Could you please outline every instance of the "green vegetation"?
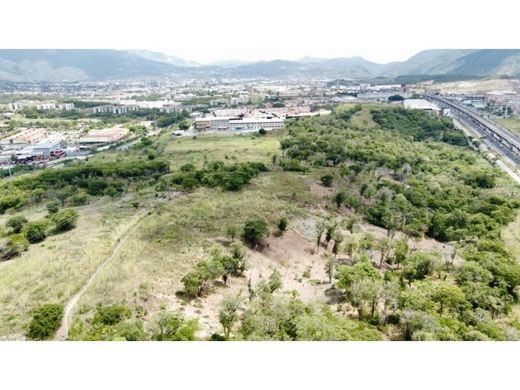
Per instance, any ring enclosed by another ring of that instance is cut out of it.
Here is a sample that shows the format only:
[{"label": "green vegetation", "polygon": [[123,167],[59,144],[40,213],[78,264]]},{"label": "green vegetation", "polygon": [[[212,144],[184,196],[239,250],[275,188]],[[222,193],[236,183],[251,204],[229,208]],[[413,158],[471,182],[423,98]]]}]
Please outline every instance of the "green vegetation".
[{"label": "green vegetation", "polygon": [[197,170],[193,164],[185,164],[180,168],[180,172],[176,173],[171,176],[171,183],[176,185],[185,190],[192,190],[200,186],[213,187],[220,187],[227,191],[238,191],[253,178],[257,176],[260,172],[265,172],[267,169],[263,163],[255,163],[251,162],[245,163],[238,163],[231,165],[227,165],[219,161],[207,164],[202,170]]},{"label": "green vegetation", "polygon": [[261,240],[269,235],[269,230],[268,225],[266,221],[262,219],[253,219],[255,220],[250,220],[245,223],[243,231],[243,237],[244,241],[252,245],[255,245],[261,242]]},{"label": "green vegetation", "polygon": [[62,306],[58,304],[46,304],[34,310],[32,319],[29,325],[29,328],[27,333],[27,337],[34,340],[45,340],[53,337],[60,326],[63,316],[63,312],[64,310]]},{"label": "green vegetation", "polygon": [[219,247],[213,248],[209,259],[198,262],[193,270],[184,276],[181,281],[184,285],[184,292],[189,296],[200,296],[209,289],[216,280],[222,278],[225,285],[229,276],[240,277],[247,268],[247,259],[244,251],[238,243],[231,245],[229,252]]},{"label": "green vegetation", "polygon": [[110,162],[80,163],[64,168],[53,170],[45,170],[34,175],[15,178],[2,184],[0,188],[4,194],[0,196],[0,213],[12,208],[18,208],[31,204],[36,204],[46,199],[55,199],[64,200],[74,195],[79,190],[84,190],[91,195],[99,195],[108,194],[112,191],[120,193],[135,180],[142,179],[152,180],[169,171],[168,165],[163,161],[131,161],[115,163]]},{"label": "green vegetation", "polygon": [[134,313],[128,306],[121,304],[113,304],[105,306],[98,306],[93,317],[89,325],[82,323],[76,322],[73,326],[69,335],[69,339],[76,340],[99,341],[143,341],[147,340],[168,341],[187,341],[196,340],[195,334],[198,328],[198,320],[185,320],[182,313],[169,311],[162,308],[159,314],[151,319],[152,325],[149,330],[145,330],[143,323],[143,313],[142,308],[138,308]]},{"label": "green vegetation", "polygon": [[[7,179],[2,184],[4,254],[23,254],[25,261],[5,262],[0,278],[0,330],[4,336],[26,329],[32,314],[24,308],[47,302],[66,303],[106,258],[112,257],[78,301],[69,335],[72,340],[496,340],[520,339],[517,311],[520,268],[509,245],[515,238],[502,242],[502,230],[517,217],[519,190],[498,170],[466,146],[465,138],[450,122],[422,112],[384,106],[351,105],[335,108],[333,115],[289,121],[287,129],[260,136],[173,138],[168,134],[144,137],[127,151],[110,151],[94,156],[88,162]],[[52,338],[53,330],[40,338]],[[143,214],[142,223],[133,224]]]}]

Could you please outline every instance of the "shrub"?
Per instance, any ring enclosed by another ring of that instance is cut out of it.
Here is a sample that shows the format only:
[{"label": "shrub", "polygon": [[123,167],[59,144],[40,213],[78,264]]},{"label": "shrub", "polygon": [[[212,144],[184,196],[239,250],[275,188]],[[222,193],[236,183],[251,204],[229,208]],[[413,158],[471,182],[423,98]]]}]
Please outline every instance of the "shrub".
[{"label": "shrub", "polygon": [[259,243],[261,240],[269,235],[269,231],[267,222],[262,219],[254,219],[246,222],[244,226],[243,235],[243,240],[253,245]]},{"label": "shrub", "polygon": [[74,210],[69,208],[70,209],[63,209],[56,213],[51,218],[54,224],[53,232],[59,232],[69,230],[74,227],[78,217],[78,213]]},{"label": "shrub", "polygon": [[29,243],[24,234],[18,233],[20,234],[14,234],[10,235],[7,242],[5,247],[1,252],[0,260],[8,260],[14,257],[21,255],[21,253],[27,250],[29,246]]},{"label": "shrub", "polygon": [[54,336],[60,325],[63,317],[64,311],[63,306],[58,304],[47,304],[38,308],[33,312],[33,316],[27,333],[27,337],[34,340],[45,340]]},{"label": "shrub", "polygon": [[79,206],[87,204],[89,200],[89,195],[85,192],[82,191],[75,194],[71,196],[66,199],[66,203],[72,206]]},{"label": "shrub", "polygon": [[280,232],[282,232],[282,233],[286,231],[288,225],[288,221],[286,217],[281,217],[279,221],[278,222],[277,226]]},{"label": "shrub", "polygon": [[6,226],[10,228],[11,228],[14,233],[20,233],[20,232],[26,223],[28,222],[26,218],[20,215],[19,215],[11,217],[8,221],[7,220]]},{"label": "shrub", "polygon": [[322,183],[322,185],[326,187],[330,187],[332,185],[333,181],[333,176],[329,174],[322,176],[320,179]]},{"label": "shrub", "polygon": [[131,316],[131,310],[126,306],[119,304],[115,304],[107,306],[98,306],[96,310],[93,321],[94,324],[101,324],[110,326],[115,325]]},{"label": "shrub", "polygon": [[25,235],[29,243],[36,243],[42,241],[46,238],[47,234],[48,222],[45,220],[41,220],[39,221],[35,221],[27,224],[25,228]]},{"label": "shrub", "polygon": [[49,214],[54,214],[58,212],[61,206],[61,202],[57,199],[53,199],[55,200],[51,200],[46,203],[46,207]]}]

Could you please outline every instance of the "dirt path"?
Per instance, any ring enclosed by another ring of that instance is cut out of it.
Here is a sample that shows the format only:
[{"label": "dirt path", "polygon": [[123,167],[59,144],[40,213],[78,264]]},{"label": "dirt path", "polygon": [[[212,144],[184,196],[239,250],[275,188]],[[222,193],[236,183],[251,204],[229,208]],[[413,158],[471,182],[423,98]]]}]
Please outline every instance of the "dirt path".
[{"label": "dirt path", "polygon": [[119,250],[126,241],[136,230],[139,225],[148,215],[149,210],[145,209],[138,213],[138,217],[136,219],[117,240],[117,244],[113,248],[111,253],[98,267],[83,286],[79,290],[68,302],[64,310],[64,315],[62,323],[55,336],[54,340],[66,340],[67,338],[74,310],[81,296],[90,286],[94,281],[97,276],[109,262],[113,260]]}]

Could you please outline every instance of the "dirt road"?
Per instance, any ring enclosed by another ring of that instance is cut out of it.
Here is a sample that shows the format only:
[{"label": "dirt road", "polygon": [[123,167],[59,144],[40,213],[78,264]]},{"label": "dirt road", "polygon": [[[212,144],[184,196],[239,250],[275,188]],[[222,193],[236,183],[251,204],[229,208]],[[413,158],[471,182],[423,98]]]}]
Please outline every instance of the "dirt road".
[{"label": "dirt road", "polygon": [[113,248],[110,255],[104,260],[77,293],[71,297],[64,309],[64,315],[62,323],[55,336],[54,340],[65,340],[67,339],[73,313],[76,306],[83,293],[87,290],[94,281],[99,273],[102,271],[105,266],[113,260],[122,246],[126,241],[136,230],[139,225],[149,214],[149,210],[143,210],[136,215],[135,220],[117,240],[116,244]]}]

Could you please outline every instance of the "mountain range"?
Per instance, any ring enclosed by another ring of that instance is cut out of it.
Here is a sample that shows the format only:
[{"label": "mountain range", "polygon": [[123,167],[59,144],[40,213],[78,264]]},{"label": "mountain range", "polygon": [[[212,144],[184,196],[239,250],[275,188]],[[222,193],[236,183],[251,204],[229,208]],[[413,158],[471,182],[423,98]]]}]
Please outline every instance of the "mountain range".
[{"label": "mountain range", "polygon": [[233,78],[266,78],[270,79],[303,78],[323,79],[350,78],[358,79],[385,78],[394,78],[402,76],[448,76],[465,78],[497,76],[520,77],[520,49],[439,49],[422,51],[405,61],[380,64],[368,61],[360,57],[326,59],[307,57],[294,61],[284,60],[261,61],[255,62],[225,61],[205,65],[157,52],[138,50],[129,51],[102,49],[0,49],[0,80],[16,82],[51,82],[154,78],[167,76],[177,78],[205,78],[210,77]]}]

